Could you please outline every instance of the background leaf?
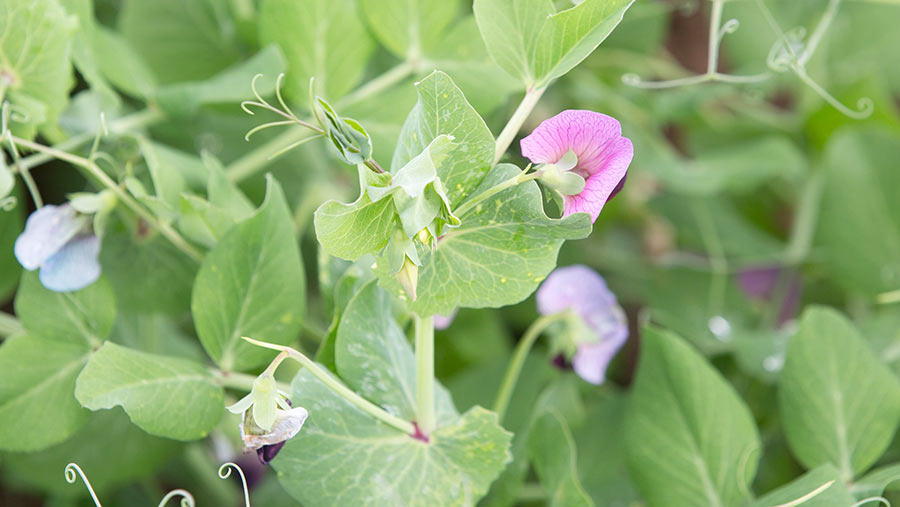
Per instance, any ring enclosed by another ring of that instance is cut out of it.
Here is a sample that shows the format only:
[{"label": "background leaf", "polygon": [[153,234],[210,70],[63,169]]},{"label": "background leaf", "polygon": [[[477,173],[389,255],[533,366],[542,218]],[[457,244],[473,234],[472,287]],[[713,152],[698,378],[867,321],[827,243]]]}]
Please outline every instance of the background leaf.
[{"label": "background leaf", "polygon": [[698,501],[710,505],[736,505],[748,498],[750,482],[755,473],[761,445],[752,415],[732,387],[696,352],[675,335],[649,327],[644,329],[641,358],[626,421],[625,440],[631,476],[649,505],[672,506],[695,506]]},{"label": "background leaf", "polygon": [[529,453],[542,485],[547,495],[547,504],[553,506],[593,506],[594,504],[585,492],[578,479],[577,461],[575,443],[571,433],[564,420],[554,412],[548,412],[538,418],[531,429],[528,442]]}]

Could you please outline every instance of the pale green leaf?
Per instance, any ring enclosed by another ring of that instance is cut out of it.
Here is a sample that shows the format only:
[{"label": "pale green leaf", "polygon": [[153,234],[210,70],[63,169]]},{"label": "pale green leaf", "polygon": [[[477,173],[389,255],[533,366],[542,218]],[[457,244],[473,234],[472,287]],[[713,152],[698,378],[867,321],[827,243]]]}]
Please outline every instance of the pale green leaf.
[{"label": "pale green leaf", "polygon": [[76,378],[87,360],[89,351],[83,343],[66,343],[25,335],[8,338],[0,347],[0,449],[15,451],[32,451],[42,449],[65,440],[83,425],[88,413],[76,400],[73,394]]},{"label": "pale green leaf", "polygon": [[171,214],[167,219],[171,220],[179,208],[181,200],[181,195],[185,188],[186,183],[178,168],[159,156],[153,144],[146,137],[140,136],[137,139],[142,154],[145,160],[152,179],[156,195],[167,207]]},{"label": "pale green leaf", "polygon": [[551,0],[476,0],[473,5],[476,20],[488,51],[495,62],[511,74],[519,78],[530,87],[543,87],[550,81],[563,75],[589,55],[612,31],[634,0],[585,0],[567,9],[557,12]]},{"label": "pale green leaf", "polygon": [[396,172],[425,150],[428,145],[440,135],[451,136],[455,145],[449,153],[447,161],[440,166],[438,173],[452,206],[458,205],[484,178],[493,163],[494,139],[488,127],[449,77],[441,71],[435,71],[417,84],[419,99],[403,125],[391,165],[392,172]]},{"label": "pale green leaf", "polygon": [[577,461],[575,444],[571,433],[565,421],[554,412],[547,412],[536,419],[530,431],[528,442],[528,451],[543,488],[547,495],[547,506],[594,506],[593,502],[587,495],[578,479]]},{"label": "pale green leaf", "polygon": [[649,505],[671,507],[704,505],[721,506],[739,505],[750,496],[749,485],[756,471],[761,445],[752,415],[731,385],[694,350],[674,334],[647,327],[642,334],[641,357],[625,424],[625,441],[631,477]]},{"label": "pale green leaf", "polygon": [[874,463],[888,447],[900,421],[900,387],[896,378],[878,359],[852,324],[836,311],[821,306],[804,311],[797,333],[788,345],[787,354],[779,385],[779,407],[788,444],[799,461],[810,469],[829,462],[838,468],[844,480],[848,480]]},{"label": "pale green leaf", "polygon": [[[420,246],[419,254],[422,264],[418,274],[418,299],[410,307],[421,315],[448,315],[458,307],[500,307],[516,303],[528,297],[555,266],[557,253],[564,239],[579,239],[587,236],[592,228],[587,214],[575,214],[560,220],[548,218],[543,211],[541,194],[535,182],[527,182],[498,193],[460,217],[462,225],[447,232],[439,241],[436,250]],[[520,169],[508,164],[502,164],[495,167],[479,186],[468,195],[473,196],[520,173]],[[380,258],[377,271],[384,284],[400,297],[405,294],[390,274],[385,261]]]},{"label": "pale green leaf", "polygon": [[891,465],[886,465],[869,472],[864,476],[854,482],[851,487],[852,494],[858,499],[869,498],[882,495],[888,486],[900,480],[900,464],[895,463]]},{"label": "pale green leaf", "polygon": [[256,214],[232,228],[205,257],[194,284],[191,307],[198,336],[210,356],[226,370],[245,370],[262,364],[273,356],[271,352],[248,344],[240,338],[246,336],[274,343],[286,344],[295,339],[300,329],[305,303],[305,281],[298,242],[294,232],[292,218],[280,186],[273,178],[269,177],[266,199]]},{"label": "pale green leaf", "polygon": [[416,58],[429,53],[431,48],[440,45],[445,30],[459,11],[460,5],[459,0],[361,0],[360,4],[370,27],[380,42],[400,58]]},{"label": "pale green leaf", "polygon": [[10,126],[14,133],[33,138],[35,128],[55,128],[56,119],[67,103],[69,90],[74,83],[70,59],[72,38],[77,25],[76,18],[68,14],[56,0],[6,0],[0,6],[0,25],[3,29],[0,39],[0,80],[8,82],[7,97],[23,122],[17,121],[14,117]]},{"label": "pale green leaf", "polygon": [[[14,254],[14,245],[15,241],[24,228],[24,207],[18,203],[13,210],[0,212],[0,300],[7,300],[14,290],[19,281],[22,268]],[[13,197],[18,198],[14,193]]]},{"label": "pale green leaf", "polygon": [[116,315],[115,299],[110,285],[104,277],[84,289],[72,292],[55,292],[45,288],[40,282],[36,272],[25,272],[22,277],[15,301],[15,310],[23,325],[30,335],[44,339],[80,345],[86,348],[97,346],[108,337]]},{"label": "pale green leaf", "polygon": [[205,437],[218,422],[224,411],[224,390],[216,382],[205,365],[184,359],[141,352],[107,342],[92,356],[78,378],[75,389],[75,396],[84,407],[93,410],[108,409],[121,405],[133,422],[148,433],[178,440],[192,440]]},{"label": "pale green leaf", "polygon": [[296,102],[308,102],[310,77],[315,77],[315,93],[331,101],[336,101],[354,88],[362,76],[365,65],[373,48],[373,43],[360,19],[356,2],[352,0],[311,0],[300,3],[290,0],[265,0],[262,4],[259,16],[259,37],[262,44],[278,43],[287,59],[286,93]]},{"label": "pale green leaf", "polygon": [[99,71],[111,84],[126,94],[142,98],[152,97],[158,86],[158,81],[152,70],[142,56],[134,47],[131,41],[118,32],[100,25],[96,25],[96,29],[91,37],[90,46]]},{"label": "pale green leaf", "polygon": [[821,247],[831,276],[845,288],[870,296],[900,288],[900,174],[893,165],[900,157],[900,149],[895,136],[885,131],[869,129],[847,129],[833,136],[826,148],[825,156],[826,180],[820,211],[816,241]]},{"label": "pale green leaf", "polygon": [[[369,281],[349,302],[343,312],[337,332],[335,347],[335,359],[337,370],[350,387],[369,399],[377,399],[380,406],[389,412],[407,420],[414,420],[416,411],[415,362],[413,351],[404,333],[392,316],[390,295],[378,287],[374,281]],[[438,383],[435,387],[437,421],[447,421],[458,415],[448,392]]]},{"label": "pale green leaf", "polygon": [[854,505],[855,501],[840,477],[839,472],[833,465],[826,464],[816,468],[787,484],[761,497],[752,503],[752,507],[774,507],[800,501],[791,505],[801,505],[805,507],[846,507]]},{"label": "pale green leaf", "polygon": [[[283,487],[297,500],[308,505],[345,505],[364,506],[387,505],[430,506],[437,505],[472,505],[483,495],[509,459],[508,448],[511,435],[499,426],[496,415],[480,407],[473,408],[461,416],[438,427],[430,436],[430,444],[417,440],[377,421],[348,403],[304,370],[293,379],[291,400],[308,409],[311,415],[299,434],[287,442],[273,463]],[[322,470],[340,470],[344,473],[321,474]]]}]

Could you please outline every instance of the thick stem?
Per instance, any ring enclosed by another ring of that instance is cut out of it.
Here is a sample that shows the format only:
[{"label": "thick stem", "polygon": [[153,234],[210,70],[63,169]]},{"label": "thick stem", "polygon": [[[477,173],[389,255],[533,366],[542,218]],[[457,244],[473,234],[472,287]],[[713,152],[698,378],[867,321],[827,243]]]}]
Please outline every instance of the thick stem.
[{"label": "thick stem", "polygon": [[[294,128],[284,132],[270,141],[256,148],[227,167],[226,174],[232,181],[239,182],[255,174],[269,162],[270,154],[279,152],[313,134],[309,130]],[[409,76],[415,69],[414,65],[408,62],[404,62],[372,80],[352,93],[336,102],[335,107],[339,109],[348,107],[380,93]]]},{"label": "thick stem", "polygon": [[719,34],[721,25],[721,20],[723,8],[723,0],[712,0],[712,4],[710,16],[708,47],[707,75],[712,75],[716,73],[718,66],[718,59],[720,42],[720,38]]},{"label": "thick stem", "polygon": [[543,316],[533,322],[518,343],[503,379],[494,404],[494,411],[498,413],[498,418],[501,423],[509,404],[514,389],[519,377],[525,361],[533,345],[542,332],[551,324],[566,317],[568,312],[559,312],[559,313]]},{"label": "thick stem", "polygon": [[416,315],[415,322],[416,384],[418,425],[424,435],[428,435],[436,428],[434,389],[434,334],[433,317],[420,318]]},{"label": "thick stem", "polygon": [[493,164],[496,165],[505,153],[526,120],[534,108],[546,89],[546,87],[527,90],[521,102],[510,119],[497,138],[495,146],[495,154]]},{"label": "thick stem", "polygon": [[84,169],[104,186],[112,190],[123,203],[151,226],[157,230],[183,252],[195,260],[200,261],[203,257],[199,250],[189,243],[176,231],[170,225],[160,221],[151,213],[142,206],[130,195],[118,185],[99,167],[91,160],[23,139],[13,137],[16,144],[32,150],[45,153],[53,157],[70,163]]},{"label": "thick stem", "polygon": [[244,340],[258,346],[287,353],[290,358],[296,361],[309,370],[312,375],[344,400],[370,415],[396,429],[409,435],[416,434],[414,425],[387,412],[359,395],[347,387],[331,374],[305,355],[291,347],[273,344],[243,337]]}]

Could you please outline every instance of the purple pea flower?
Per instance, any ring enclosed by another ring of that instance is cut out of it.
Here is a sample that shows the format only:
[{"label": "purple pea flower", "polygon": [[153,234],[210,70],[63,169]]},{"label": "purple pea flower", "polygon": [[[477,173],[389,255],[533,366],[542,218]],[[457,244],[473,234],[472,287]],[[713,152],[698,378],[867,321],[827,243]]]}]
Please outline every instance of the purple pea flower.
[{"label": "purple pea flower", "polygon": [[[621,136],[621,125],[615,118],[596,112],[584,110],[566,110],[544,121],[528,136],[521,140],[522,154],[536,164],[545,164],[546,174],[540,178],[557,182],[564,201],[563,217],[578,212],[589,213],[593,222],[597,219],[605,203],[618,193],[624,185],[628,167],[633,157],[633,146],[630,139]],[[579,176],[584,182],[582,187],[574,175]]]},{"label": "purple pea flower", "polygon": [[456,316],[458,312],[458,308],[452,311],[448,316],[437,314],[434,315],[433,322],[434,328],[437,330],[444,330],[448,328],[452,323]]},{"label": "purple pea flower", "polygon": [[101,274],[101,269],[98,259],[100,244],[99,240],[91,231],[90,216],[79,214],[69,203],[60,206],[46,205],[32,213],[27,220],[24,232],[16,240],[14,250],[17,259],[26,270],[40,269],[39,279],[46,288],[58,292],[67,292],[81,289],[95,282]]},{"label": "purple pea flower", "polygon": [[[576,326],[576,349],[571,363],[576,373],[585,381],[595,384],[603,384],[606,370],[611,360],[628,339],[628,329],[625,313],[619,305],[616,297],[608,288],[603,278],[593,270],[583,265],[574,265],[554,270],[541,285],[537,292],[537,302],[538,310],[543,316],[571,310],[581,321],[584,326]],[[565,357],[555,359],[564,364]]]}]

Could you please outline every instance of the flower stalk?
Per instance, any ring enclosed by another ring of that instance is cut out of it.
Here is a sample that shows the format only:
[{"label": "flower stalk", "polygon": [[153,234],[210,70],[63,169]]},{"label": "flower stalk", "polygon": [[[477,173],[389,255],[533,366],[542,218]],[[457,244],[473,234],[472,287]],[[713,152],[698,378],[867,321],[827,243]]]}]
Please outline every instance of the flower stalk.
[{"label": "flower stalk", "polygon": [[517,134],[547,88],[545,86],[540,88],[531,88],[527,90],[524,97],[512,116],[496,139],[493,165],[496,165],[505,153]]}]

